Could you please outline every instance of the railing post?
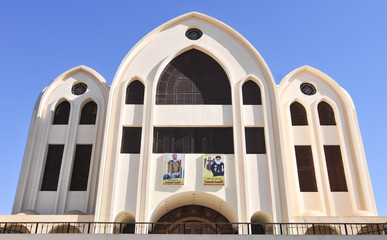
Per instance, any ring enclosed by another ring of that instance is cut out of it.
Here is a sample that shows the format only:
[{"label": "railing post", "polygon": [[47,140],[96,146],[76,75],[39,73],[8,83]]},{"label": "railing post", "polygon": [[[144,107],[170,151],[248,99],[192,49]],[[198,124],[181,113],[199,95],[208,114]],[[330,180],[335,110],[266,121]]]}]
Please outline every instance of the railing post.
[{"label": "railing post", "polygon": [[6,231],[7,223],[5,223],[4,228],[4,232],[2,233],[8,233]]},{"label": "railing post", "polygon": [[314,236],[316,234],[315,230],[315,226],[316,225],[312,224],[313,234]]},{"label": "railing post", "polygon": [[36,233],[37,235],[38,227],[39,223],[36,223],[35,235]]},{"label": "railing post", "polygon": [[347,224],[346,223],[344,224],[345,230],[345,235],[349,235],[348,234]]},{"label": "railing post", "polygon": [[70,223],[68,223],[68,227],[67,232],[68,234],[70,230]]},{"label": "railing post", "polygon": [[381,235],[380,228],[379,229],[379,224],[377,224],[378,235]]},{"label": "railing post", "polygon": [[91,223],[89,221],[88,226],[88,231],[86,232],[90,233],[90,227]]},{"label": "railing post", "polygon": [[280,235],[283,235],[282,224],[282,223],[279,224],[280,230]]}]

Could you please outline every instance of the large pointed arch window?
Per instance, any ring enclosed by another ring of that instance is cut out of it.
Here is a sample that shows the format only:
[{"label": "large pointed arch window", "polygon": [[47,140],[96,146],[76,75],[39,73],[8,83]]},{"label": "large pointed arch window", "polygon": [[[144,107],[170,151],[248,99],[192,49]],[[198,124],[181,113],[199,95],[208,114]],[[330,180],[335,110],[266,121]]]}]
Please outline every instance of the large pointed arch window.
[{"label": "large pointed arch window", "polygon": [[212,58],[206,54],[195,49],[193,49],[183,53],[172,60],[165,68],[160,77],[157,88],[156,99],[156,104],[185,104],[189,105],[198,104],[210,104],[227,105],[231,104],[231,89],[229,81],[225,72],[221,66]]},{"label": "large pointed arch window", "polygon": [[80,124],[82,125],[86,125],[90,124],[91,125],[95,124],[96,121],[97,111],[98,108],[96,103],[92,101],[91,101],[84,105],[81,112]]},{"label": "large pointed arch window", "polygon": [[126,93],[126,97],[125,104],[143,104],[144,100],[144,86],[140,81],[136,80],[132,82],[131,82],[127,88]]},{"label": "large pointed arch window", "polygon": [[334,112],[331,106],[327,103],[323,101],[318,104],[318,110],[320,125],[336,125],[335,117]]},{"label": "large pointed arch window", "polygon": [[245,82],[242,87],[243,99],[243,104],[246,105],[261,105],[261,94],[259,86],[254,82],[252,80],[248,80],[250,81]]},{"label": "large pointed arch window", "polygon": [[70,103],[67,101],[63,101],[57,106],[55,110],[53,124],[56,125],[63,125],[68,124],[70,112]]},{"label": "large pointed arch window", "polygon": [[308,125],[308,123],[306,111],[302,104],[301,104],[297,102],[293,102],[290,106],[291,118],[293,127],[294,126],[299,126]]}]

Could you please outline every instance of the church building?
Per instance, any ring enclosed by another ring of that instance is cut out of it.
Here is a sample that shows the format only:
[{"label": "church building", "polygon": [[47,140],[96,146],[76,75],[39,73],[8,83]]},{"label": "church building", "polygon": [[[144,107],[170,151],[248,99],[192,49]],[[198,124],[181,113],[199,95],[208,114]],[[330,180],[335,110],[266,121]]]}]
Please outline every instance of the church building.
[{"label": "church building", "polygon": [[[372,222],[379,221],[354,103],[347,91],[326,74],[310,66],[301,66],[289,73],[277,85],[268,66],[257,50],[238,32],[218,20],[200,13],[193,12],[175,18],[153,30],[135,45],[121,62],[111,85],[95,70],[82,65],[64,72],[42,91],[34,108],[12,214],[9,218],[23,222],[124,222],[125,231],[139,233],[165,233],[165,228],[156,224],[163,222],[186,223],[254,223],[264,225],[270,223],[309,223]],[[156,223],[154,228],[138,228],[136,223]],[[274,232],[265,227],[251,231]],[[234,227],[228,230],[242,233]]]}]

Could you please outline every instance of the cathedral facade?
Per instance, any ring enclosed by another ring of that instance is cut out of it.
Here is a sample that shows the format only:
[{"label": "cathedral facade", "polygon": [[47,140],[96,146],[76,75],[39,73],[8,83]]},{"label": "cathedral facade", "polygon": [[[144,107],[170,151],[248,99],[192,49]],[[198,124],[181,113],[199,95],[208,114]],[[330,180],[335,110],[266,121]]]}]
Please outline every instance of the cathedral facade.
[{"label": "cathedral facade", "polygon": [[240,34],[220,21],[199,13],[193,12],[178,17],[156,28],[135,45],[122,61],[110,87],[102,76],[89,67],[79,66],[64,72],[41,92],[34,109],[12,214],[47,215],[86,215],[91,222],[157,222],[170,221],[173,214],[173,221],[206,221],[215,214],[221,221],[270,223],[277,222],[297,222],[324,217],[330,221],[340,221],[338,217],[378,216],[354,104],[350,96],[338,83],[322,72],[312,67],[303,66],[291,72],[277,85],[268,66],[255,48]]}]

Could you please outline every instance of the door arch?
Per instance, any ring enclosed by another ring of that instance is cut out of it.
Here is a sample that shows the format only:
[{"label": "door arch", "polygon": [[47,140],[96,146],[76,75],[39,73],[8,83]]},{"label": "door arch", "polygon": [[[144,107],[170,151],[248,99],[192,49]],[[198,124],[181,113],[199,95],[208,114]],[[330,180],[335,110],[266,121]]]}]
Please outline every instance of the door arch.
[{"label": "door arch", "polygon": [[210,208],[204,206],[196,205],[186,205],[174,209],[168,212],[158,219],[153,228],[153,233],[160,234],[231,234],[235,233],[233,226],[230,222],[225,216],[218,212]]}]

